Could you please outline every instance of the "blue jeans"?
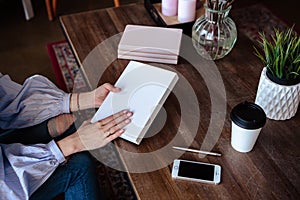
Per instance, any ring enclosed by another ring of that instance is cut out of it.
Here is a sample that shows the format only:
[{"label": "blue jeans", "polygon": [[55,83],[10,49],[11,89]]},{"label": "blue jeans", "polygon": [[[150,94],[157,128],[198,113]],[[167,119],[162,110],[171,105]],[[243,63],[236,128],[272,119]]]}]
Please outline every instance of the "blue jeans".
[{"label": "blue jeans", "polygon": [[94,163],[89,152],[82,152],[70,156],[70,159],[64,164],[58,167],[55,171],[50,177],[30,198],[30,200],[43,200],[52,199],[63,192],[66,200],[91,200],[104,199],[101,195],[99,185],[97,179],[97,175]]},{"label": "blue jeans", "polygon": [[[104,199],[101,194],[97,177],[95,162],[89,152],[81,152],[71,155],[65,164],[60,165],[45,183],[32,195],[31,194],[30,200],[41,200],[52,199],[63,192],[66,200],[93,200]],[[58,137],[54,140],[59,140],[69,135],[74,133],[76,130],[75,124],[72,124],[71,127]]]}]

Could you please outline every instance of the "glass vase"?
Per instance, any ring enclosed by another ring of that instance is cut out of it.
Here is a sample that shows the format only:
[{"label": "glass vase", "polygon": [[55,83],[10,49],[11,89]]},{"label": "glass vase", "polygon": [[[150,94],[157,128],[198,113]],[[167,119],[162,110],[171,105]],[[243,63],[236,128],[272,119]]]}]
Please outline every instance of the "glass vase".
[{"label": "glass vase", "polygon": [[228,15],[230,11],[231,6],[223,10],[215,10],[208,7],[204,3],[205,14],[198,18],[194,24],[192,28],[192,37],[193,45],[198,53],[203,57],[210,60],[216,60],[222,58],[229,53],[232,49],[236,41],[237,37],[237,33],[236,26],[234,22]]}]

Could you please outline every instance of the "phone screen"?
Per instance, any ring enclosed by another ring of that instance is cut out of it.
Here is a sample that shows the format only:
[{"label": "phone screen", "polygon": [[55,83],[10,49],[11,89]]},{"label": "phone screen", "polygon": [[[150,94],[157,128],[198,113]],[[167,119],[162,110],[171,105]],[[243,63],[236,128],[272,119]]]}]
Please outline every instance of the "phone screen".
[{"label": "phone screen", "polygon": [[181,161],[180,162],[178,173],[178,176],[186,177],[190,178],[206,180],[213,181],[214,179],[214,168],[216,168],[212,165],[209,165],[193,163],[189,162]]}]

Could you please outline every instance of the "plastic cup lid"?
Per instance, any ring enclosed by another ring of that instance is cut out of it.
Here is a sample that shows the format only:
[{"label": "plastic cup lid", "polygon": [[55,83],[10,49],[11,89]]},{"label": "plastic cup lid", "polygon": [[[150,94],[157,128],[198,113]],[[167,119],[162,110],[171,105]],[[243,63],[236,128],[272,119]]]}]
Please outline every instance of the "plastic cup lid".
[{"label": "plastic cup lid", "polygon": [[230,114],[231,119],[234,123],[242,128],[249,129],[256,129],[260,128],[264,126],[266,122],[266,115],[263,109],[258,105],[257,104],[245,101],[235,106],[232,110]]}]

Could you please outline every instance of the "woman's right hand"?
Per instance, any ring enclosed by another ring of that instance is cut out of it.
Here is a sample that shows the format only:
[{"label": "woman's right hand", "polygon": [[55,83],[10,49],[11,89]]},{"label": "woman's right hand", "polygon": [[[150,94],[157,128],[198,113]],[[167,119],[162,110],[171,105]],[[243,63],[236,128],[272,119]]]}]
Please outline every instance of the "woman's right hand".
[{"label": "woman's right hand", "polygon": [[108,143],[120,136],[124,131],[124,127],[132,121],[129,118],[134,114],[128,110],[124,110],[117,113],[99,121],[93,124],[89,121],[85,121],[79,128],[75,133],[57,142],[58,145],[65,157],[71,154],[82,151],[87,150],[91,150],[99,148],[104,146]]}]

